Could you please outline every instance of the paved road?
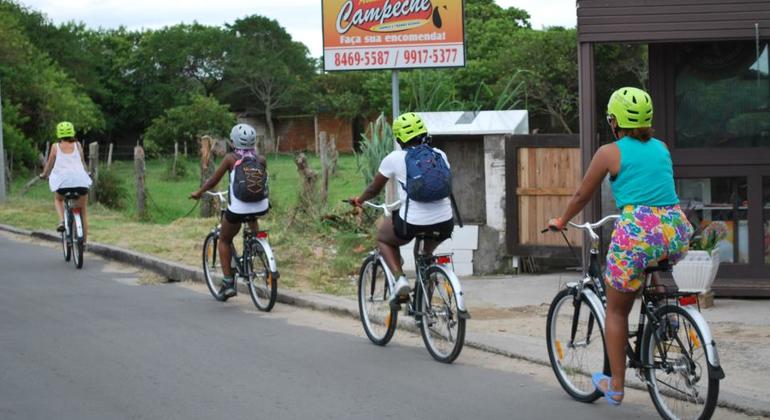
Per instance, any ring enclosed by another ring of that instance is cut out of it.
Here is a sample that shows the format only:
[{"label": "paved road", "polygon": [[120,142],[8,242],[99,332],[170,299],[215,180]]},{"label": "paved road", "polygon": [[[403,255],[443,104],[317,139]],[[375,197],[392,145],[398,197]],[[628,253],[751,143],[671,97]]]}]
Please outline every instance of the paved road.
[{"label": "paved road", "polygon": [[[434,362],[425,350],[401,332],[390,346],[380,349],[361,337],[327,328],[301,326],[282,316],[258,314],[242,302],[220,304],[201,291],[178,285],[135,285],[135,274],[122,272],[88,254],[82,272],[63,262],[58,249],[0,236],[0,419],[368,419],[391,418],[428,419],[537,419],[558,418],[583,419],[656,417],[649,401],[641,404],[628,403],[618,410],[602,404],[585,405],[571,401],[556,385],[552,375],[547,382],[529,374],[482,367],[477,362],[492,355],[466,350],[454,366]],[[307,312],[320,320],[331,315]]]}]

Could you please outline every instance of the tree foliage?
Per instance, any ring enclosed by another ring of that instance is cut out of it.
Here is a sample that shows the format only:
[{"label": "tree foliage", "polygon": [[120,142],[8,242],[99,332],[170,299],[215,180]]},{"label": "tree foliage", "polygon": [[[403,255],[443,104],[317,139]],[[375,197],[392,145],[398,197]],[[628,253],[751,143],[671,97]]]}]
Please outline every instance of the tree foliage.
[{"label": "tree foliage", "polygon": [[215,98],[198,95],[191,98],[191,103],[169,109],[161,116],[155,119],[147,130],[144,137],[144,145],[148,152],[156,155],[173,151],[174,143],[190,142],[194,144],[197,139],[204,135],[208,135],[221,138],[228,134],[235,121],[234,115],[228,110],[226,105],[220,104]]}]

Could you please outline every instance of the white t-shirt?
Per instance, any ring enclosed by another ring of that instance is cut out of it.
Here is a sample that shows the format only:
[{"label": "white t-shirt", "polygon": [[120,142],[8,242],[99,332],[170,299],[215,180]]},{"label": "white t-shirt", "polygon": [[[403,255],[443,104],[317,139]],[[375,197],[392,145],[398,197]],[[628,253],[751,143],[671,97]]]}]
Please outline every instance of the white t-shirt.
[{"label": "white t-shirt", "polygon": [[[379,170],[380,174],[390,179],[395,179],[397,182],[397,188],[401,202],[402,203],[399,212],[400,217],[410,224],[422,226],[431,225],[447,221],[453,217],[451,202],[449,198],[445,198],[435,202],[426,203],[410,200],[408,213],[405,216],[407,195],[404,187],[406,183],[406,151],[402,150],[395,150],[383,159],[380,165]],[[444,152],[435,148],[433,150],[439,153],[449,166],[449,163]]]}]

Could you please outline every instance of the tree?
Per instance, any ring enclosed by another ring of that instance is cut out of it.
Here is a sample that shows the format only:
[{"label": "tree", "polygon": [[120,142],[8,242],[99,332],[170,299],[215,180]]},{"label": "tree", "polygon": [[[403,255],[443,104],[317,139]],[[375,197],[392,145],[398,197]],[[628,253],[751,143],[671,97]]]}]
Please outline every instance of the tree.
[{"label": "tree", "polygon": [[236,21],[227,27],[236,38],[231,50],[231,64],[228,75],[238,88],[258,101],[264,113],[270,139],[275,142],[275,130],[272,119],[275,110],[301,106],[302,99],[300,95],[306,92],[306,84],[314,74],[314,61],[308,57],[308,50],[303,44],[293,41],[290,35],[274,20],[256,14]]},{"label": "tree", "polygon": [[226,135],[235,123],[235,117],[227,108],[212,97],[198,95],[193,97],[190,103],[169,109],[161,116],[155,119],[145,132],[144,141],[148,153],[157,154],[169,152],[173,149],[174,142],[193,142],[204,135],[208,135],[221,138]]}]

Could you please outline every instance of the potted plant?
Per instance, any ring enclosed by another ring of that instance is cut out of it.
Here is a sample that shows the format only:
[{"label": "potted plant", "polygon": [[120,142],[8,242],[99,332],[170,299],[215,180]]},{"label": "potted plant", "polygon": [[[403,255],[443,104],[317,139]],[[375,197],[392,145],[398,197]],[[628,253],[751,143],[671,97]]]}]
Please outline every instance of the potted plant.
[{"label": "potted plant", "polygon": [[727,236],[728,230],[726,224],[720,221],[715,221],[708,224],[701,232],[694,235],[690,243],[690,249],[686,256],[673,267],[673,276],[678,288],[682,291],[705,293],[709,291],[715,279],[720,262],[719,245]]}]

